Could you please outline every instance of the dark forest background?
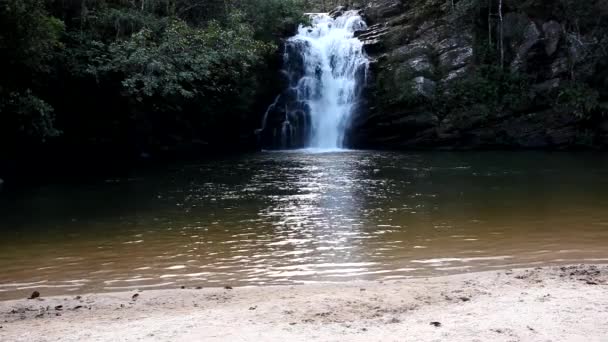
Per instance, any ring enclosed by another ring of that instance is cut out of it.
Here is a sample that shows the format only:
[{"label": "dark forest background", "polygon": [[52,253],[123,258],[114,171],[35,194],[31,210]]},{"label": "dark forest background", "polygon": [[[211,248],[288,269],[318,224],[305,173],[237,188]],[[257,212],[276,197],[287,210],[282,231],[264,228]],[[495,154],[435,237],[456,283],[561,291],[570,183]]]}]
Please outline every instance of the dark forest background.
[{"label": "dark forest background", "polygon": [[193,151],[211,153],[255,148],[253,128],[259,125],[259,115],[250,115],[262,111],[276,91],[274,86],[281,61],[278,51],[281,38],[289,35],[304,18],[302,4],[294,0],[7,0],[0,0],[0,171],[5,179],[34,174],[40,178],[40,167],[47,173],[73,171],[91,172],[151,157],[187,155]]}]

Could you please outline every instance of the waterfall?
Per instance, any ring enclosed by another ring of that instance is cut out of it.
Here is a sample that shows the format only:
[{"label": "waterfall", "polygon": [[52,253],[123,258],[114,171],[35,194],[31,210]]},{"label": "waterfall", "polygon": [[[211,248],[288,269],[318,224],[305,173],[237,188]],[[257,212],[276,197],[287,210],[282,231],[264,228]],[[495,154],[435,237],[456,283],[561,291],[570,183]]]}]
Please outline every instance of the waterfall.
[{"label": "waterfall", "polygon": [[[355,32],[366,28],[366,24],[357,11],[346,11],[339,16],[333,17],[328,14],[310,14],[311,26],[300,25],[296,35],[288,39],[285,44],[283,72],[287,80],[287,88],[268,109],[264,116],[261,132],[272,135],[269,145],[275,148],[297,148],[304,147],[320,149],[336,149],[344,147],[345,133],[353,113],[356,109],[365,80],[369,61],[363,51],[363,43],[355,37]],[[267,122],[272,118],[272,123]]]}]

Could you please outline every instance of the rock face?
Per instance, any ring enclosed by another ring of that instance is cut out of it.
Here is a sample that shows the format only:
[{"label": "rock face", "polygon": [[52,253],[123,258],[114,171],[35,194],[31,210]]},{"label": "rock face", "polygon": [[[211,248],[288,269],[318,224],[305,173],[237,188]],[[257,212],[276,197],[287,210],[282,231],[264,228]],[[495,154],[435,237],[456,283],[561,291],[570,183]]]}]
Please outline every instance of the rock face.
[{"label": "rock face", "polygon": [[[608,97],[608,66],[591,58],[589,48],[603,39],[591,33],[575,35],[566,31],[566,19],[561,22],[550,11],[553,1],[528,1],[529,8],[519,4],[526,1],[505,1],[502,25],[495,9],[471,7],[475,1],[415,0],[370,0],[360,5],[369,26],[367,30],[357,33],[372,60],[370,80],[367,89],[367,111],[360,113],[351,127],[351,146],[369,148],[430,148],[453,149],[486,148],[606,148],[608,144],[608,115],[604,114]],[[506,73],[492,73],[501,59]],[[502,35],[503,50],[499,50],[499,39]],[[581,86],[573,81],[590,80]]]},{"label": "rock face", "polygon": [[307,12],[312,13],[329,13],[334,11],[338,8],[346,9],[351,8],[362,8],[367,4],[368,0],[303,0],[304,5]]}]

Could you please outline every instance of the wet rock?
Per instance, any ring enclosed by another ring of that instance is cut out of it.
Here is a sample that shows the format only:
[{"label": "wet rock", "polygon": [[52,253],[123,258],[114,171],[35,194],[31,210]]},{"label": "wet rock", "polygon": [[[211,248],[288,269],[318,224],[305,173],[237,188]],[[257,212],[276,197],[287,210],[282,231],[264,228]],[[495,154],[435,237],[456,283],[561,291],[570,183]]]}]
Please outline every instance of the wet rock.
[{"label": "wet rock", "polygon": [[413,130],[418,131],[423,130],[427,128],[433,127],[437,125],[438,120],[437,116],[432,113],[428,112],[422,112],[418,113],[412,113],[404,114],[398,118],[389,122],[388,125],[396,127],[407,127]]},{"label": "wet rock", "polygon": [[375,1],[370,1],[365,9],[365,13],[367,20],[371,23],[376,23],[388,18],[399,14],[402,12],[403,8],[402,2],[399,0],[377,0]]},{"label": "wet rock", "polygon": [[370,27],[355,34],[360,37],[371,60],[366,91],[370,96],[366,99],[367,111],[353,120],[352,132],[357,132],[354,140],[359,147],[393,148],[398,149],[407,148],[466,149],[491,147],[496,148],[567,149],[584,143],[603,148],[608,145],[608,120],[601,118],[599,122],[585,123],[563,108],[557,108],[544,102],[574,76],[581,80],[592,76],[597,67],[587,62],[590,50],[584,47],[596,45],[599,39],[592,34],[566,35],[559,18],[521,10],[515,11],[513,6],[507,5],[504,20],[505,66],[514,72],[526,75],[535,82],[509,107],[496,109],[489,103],[481,102],[440,115],[441,120],[433,117],[431,97],[437,98],[472,75],[478,75],[474,56],[484,51],[477,51],[479,29],[465,16],[455,21],[455,16],[472,13],[455,14],[451,9],[433,2],[388,0],[369,0],[363,11]]},{"label": "wet rock", "polygon": [[344,6],[339,6],[337,7],[328,13],[329,16],[334,19],[344,14],[344,12],[348,9]]},{"label": "wet rock", "polygon": [[387,58],[391,61],[397,62],[401,62],[416,58],[425,57],[430,64],[429,56],[432,55],[432,47],[415,42],[408,44],[395,48],[387,54]]},{"label": "wet rock", "polygon": [[426,74],[432,74],[434,71],[434,66],[430,60],[427,56],[421,55],[423,56],[418,56],[410,59],[405,62],[405,65],[410,69],[417,75]]},{"label": "wet rock", "polygon": [[542,28],[544,33],[544,39],[545,51],[547,56],[551,56],[557,51],[558,45],[562,35],[563,30],[561,25],[557,22],[552,20],[543,24]]},{"label": "wet rock", "polygon": [[35,299],[40,297],[40,293],[38,291],[34,291],[28,299]]},{"label": "wet rock", "polygon": [[541,33],[537,26],[535,22],[529,21],[524,31],[522,39],[515,49],[516,51],[516,55],[511,65],[511,72],[523,72],[524,70],[529,56],[528,55],[531,50],[541,39]]},{"label": "wet rock", "polygon": [[461,68],[450,71],[441,78],[440,83],[445,86],[449,85],[450,82],[464,78],[469,73],[470,69],[469,65],[466,65]]},{"label": "wet rock", "polygon": [[561,83],[561,79],[559,78],[555,78],[536,84],[532,86],[532,90],[537,93],[548,93],[559,87]]},{"label": "wet rock", "polygon": [[472,37],[467,33],[465,33],[461,36],[451,36],[444,39],[438,42],[435,46],[436,51],[440,55],[453,50],[468,46],[470,46],[470,42],[472,41]]},{"label": "wet rock", "polygon": [[384,49],[384,43],[383,36],[388,32],[388,28],[383,25],[373,25],[362,31],[357,31],[355,34],[363,44],[363,49],[369,54],[374,54],[380,52]]},{"label": "wet rock", "polygon": [[549,77],[554,78],[560,78],[560,76],[567,76],[570,70],[570,64],[571,64],[567,57],[563,56],[565,57],[560,57],[555,59],[550,65],[549,67],[550,71]]},{"label": "wet rock", "polygon": [[447,51],[439,56],[439,64],[442,70],[449,71],[461,68],[465,66],[469,63],[473,56],[473,48],[470,46],[464,46],[456,49]]},{"label": "wet rock", "polygon": [[134,300],[138,299],[139,295],[137,292],[136,295],[135,293],[132,297],[132,300]]},{"label": "wet rock", "polygon": [[432,98],[435,93],[436,87],[436,83],[433,81],[427,78],[420,76],[421,77],[417,77],[413,80],[414,82],[414,87],[416,91],[417,95],[423,96],[428,98]]}]

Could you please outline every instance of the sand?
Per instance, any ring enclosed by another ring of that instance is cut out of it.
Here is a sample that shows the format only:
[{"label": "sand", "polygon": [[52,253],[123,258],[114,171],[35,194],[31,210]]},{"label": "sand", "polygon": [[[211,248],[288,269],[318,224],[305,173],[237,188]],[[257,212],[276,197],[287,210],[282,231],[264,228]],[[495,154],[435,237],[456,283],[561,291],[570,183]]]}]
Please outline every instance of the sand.
[{"label": "sand", "polygon": [[608,265],[581,265],[497,271],[386,282],[370,282],[236,288],[177,289],[83,295],[78,297],[44,297],[0,302],[0,341],[494,341],[608,341]]}]

